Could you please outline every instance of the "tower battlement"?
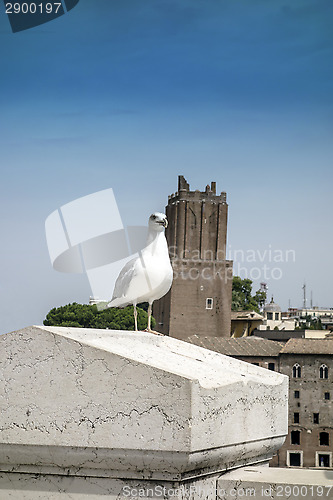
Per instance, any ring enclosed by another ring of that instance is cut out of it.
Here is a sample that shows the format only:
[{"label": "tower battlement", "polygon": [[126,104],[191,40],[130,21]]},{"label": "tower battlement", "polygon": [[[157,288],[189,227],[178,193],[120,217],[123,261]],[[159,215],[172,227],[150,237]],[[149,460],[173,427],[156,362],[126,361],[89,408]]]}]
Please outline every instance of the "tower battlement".
[{"label": "tower battlement", "polygon": [[226,203],[226,192],[223,192],[219,195],[216,194],[216,182],[212,181],[210,185],[207,185],[204,191],[197,190],[193,191],[190,190],[190,184],[186,180],[184,176],[180,175],[178,177],[178,191],[168,196],[168,202],[175,203],[179,200],[199,200],[201,201],[206,200],[213,203]]}]

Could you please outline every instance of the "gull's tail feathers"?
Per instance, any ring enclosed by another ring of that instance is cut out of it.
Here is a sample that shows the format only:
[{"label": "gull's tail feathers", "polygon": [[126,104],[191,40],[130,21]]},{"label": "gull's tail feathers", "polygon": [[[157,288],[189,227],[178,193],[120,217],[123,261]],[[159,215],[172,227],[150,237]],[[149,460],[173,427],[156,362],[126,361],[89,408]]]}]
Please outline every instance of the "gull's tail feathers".
[{"label": "gull's tail feathers", "polygon": [[129,303],[128,301],[124,301],[124,298],[122,297],[118,298],[111,299],[111,301],[107,303],[106,307],[108,308],[115,307],[124,307],[128,305]]}]

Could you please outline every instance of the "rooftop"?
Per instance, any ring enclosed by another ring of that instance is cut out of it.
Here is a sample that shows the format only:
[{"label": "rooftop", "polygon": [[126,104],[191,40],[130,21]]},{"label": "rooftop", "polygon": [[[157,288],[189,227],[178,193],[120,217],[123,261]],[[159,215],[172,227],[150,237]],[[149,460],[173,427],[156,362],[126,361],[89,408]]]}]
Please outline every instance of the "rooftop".
[{"label": "rooftop", "polygon": [[188,342],[213,351],[230,356],[240,356],[244,357],[249,356],[279,356],[284,344],[282,343],[256,337],[229,338],[217,337],[207,337],[196,335],[192,335],[185,340]]},{"label": "rooftop", "polygon": [[250,321],[257,320],[263,320],[263,316],[260,314],[254,311],[231,311],[231,320],[252,320]]},{"label": "rooftop", "polygon": [[333,338],[329,339],[297,339],[293,338],[288,341],[282,350],[280,354],[328,354],[333,355]]},{"label": "rooftop", "polygon": [[265,305],[264,307],[264,311],[267,312],[281,312],[281,310],[280,306],[275,303],[274,304],[273,296],[270,303]]}]

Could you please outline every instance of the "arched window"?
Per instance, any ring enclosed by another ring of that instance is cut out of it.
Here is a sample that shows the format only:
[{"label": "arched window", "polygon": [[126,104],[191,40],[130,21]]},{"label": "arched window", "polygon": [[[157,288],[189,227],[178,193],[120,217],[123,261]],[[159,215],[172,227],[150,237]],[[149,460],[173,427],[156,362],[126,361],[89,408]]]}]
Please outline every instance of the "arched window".
[{"label": "arched window", "polygon": [[301,366],[297,363],[293,366],[292,370],[293,378],[300,378],[301,376]]},{"label": "arched window", "polygon": [[320,445],[325,446],[329,446],[329,433],[327,432],[320,432],[319,437],[319,441]]},{"label": "arched window", "polygon": [[323,364],[320,367],[320,378],[323,379],[328,379],[328,369],[327,365]]}]

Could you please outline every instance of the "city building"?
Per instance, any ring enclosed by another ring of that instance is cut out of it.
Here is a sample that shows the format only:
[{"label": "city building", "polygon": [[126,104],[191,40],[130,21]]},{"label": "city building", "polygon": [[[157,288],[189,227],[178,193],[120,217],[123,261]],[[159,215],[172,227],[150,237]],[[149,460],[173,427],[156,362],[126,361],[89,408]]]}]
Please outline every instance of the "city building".
[{"label": "city building", "polygon": [[323,308],[315,306],[316,307],[306,308],[304,307],[299,309],[295,308],[289,308],[287,313],[289,317],[295,319],[298,325],[309,325],[315,323],[317,320],[319,324],[320,323],[322,328],[326,330],[333,330],[333,308]]},{"label": "city building", "polygon": [[285,343],[292,338],[327,338],[330,334],[325,330],[299,330],[301,329],[295,330],[283,330],[285,329],[279,330],[280,329],[274,330],[264,330],[254,329],[251,334],[254,336]]},{"label": "city building", "polygon": [[259,327],[262,323],[264,319],[262,315],[254,311],[231,311],[231,336],[235,338],[243,337],[252,335],[254,330]]},{"label": "city building", "polygon": [[288,309],[288,312],[295,316],[302,317],[308,316],[320,318],[327,317],[332,317],[333,315],[333,308],[323,308],[315,306],[316,307],[309,308],[291,309],[293,308]]},{"label": "city building", "polygon": [[169,224],[166,230],[166,236],[174,272],[174,280],[170,292],[158,301],[154,302],[153,313],[156,323],[155,329],[167,335],[178,338],[183,339],[196,332],[200,335],[230,337],[231,323],[232,261],[226,260],[226,248],[228,205],[226,199],[226,192],[216,195],[216,183],[212,182],[204,191],[191,191],[188,183],[182,175],[178,177],[178,191],[170,196],[166,208]]},{"label": "city building", "polygon": [[273,371],[279,371],[279,359],[280,353],[283,347],[282,343],[276,342],[261,338],[254,337],[230,338],[221,338],[205,337],[198,335],[194,335],[189,337],[186,341],[204,348],[248,362],[252,364],[266,368]]},{"label": "city building", "polygon": [[280,373],[290,376],[289,397],[289,434],[284,444],[276,456],[277,465],[299,467],[322,467],[333,468],[332,458],[333,450],[333,339],[290,339],[280,352]]},{"label": "city building", "polygon": [[289,376],[289,406],[288,425],[289,431],[285,442],[270,463],[271,467],[297,467],[333,469],[333,338],[320,339],[298,338],[292,338],[285,342],[278,342],[256,337],[228,338],[214,338],[195,335],[185,339],[190,343],[272,370],[276,371]]},{"label": "city building", "polygon": [[258,330],[294,330],[296,325],[295,319],[287,318],[283,318],[280,306],[273,301],[273,296],[269,304],[265,304],[263,311],[264,316],[264,320],[262,324],[258,326]]}]

